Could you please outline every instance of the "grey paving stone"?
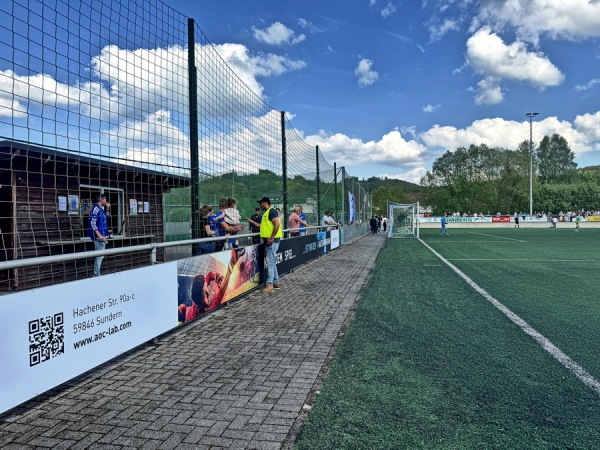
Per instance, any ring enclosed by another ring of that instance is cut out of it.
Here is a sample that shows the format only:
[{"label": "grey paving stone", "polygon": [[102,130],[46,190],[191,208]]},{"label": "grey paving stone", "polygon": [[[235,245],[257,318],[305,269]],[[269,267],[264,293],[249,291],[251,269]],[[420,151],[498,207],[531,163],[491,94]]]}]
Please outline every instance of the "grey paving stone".
[{"label": "grey paving stone", "polygon": [[[162,443],[162,441],[158,440],[147,440],[140,448],[139,450],[154,450],[159,448]],[[180,446],[176,447],[179,448],[179,447]]]},{"label": "grey paving stone", "polygon": [[228,448],[232,443],[232,439],[223,437],[204,436],[200,443],[203,445],[208,445],[211,449],[214,447],[219,447]]},{"label": "grey paving stone", "polygon": [[270,441],[252,440],[248,445],[247,449],[252,450],[277,450],[281,449],[282,445],[278,442]]},{"label": "grey paving stone", "polygon": [[[324,365],[330,361],[330,352],[368,278],[385,238],[377,235],[368,235],[282,276],[283,288],[266,297],[258,290],[218,311],[206,320],[197,321],[161,338],[158,345],[147,344],[62,387],[59,392],[45,394],[0,418],[0,447],[8,449],[49,448],[130,449],[248,449],[265,450],[280,449],[302,416],[302,408]],[[326,270],[329,295],[325,299],[321,294]],[[198,341],[211,344],[197,346]]]},{"label": "grey paving stone", "polygon": [[114,427],[97,441],[100,443],[106,444],[110,444],[112,443],[116,440],[122,435],[128,431],[128,428],[122,427]]},{"label": "grey paving stone", "polygon": [[184,442],[179,444],[176,448],[176,450],[219,450],[212,447],[211,447],[207,445],[194,444],[190,444],[188,443]]},{"label": "grey paving stone", "polygon": [[34,438],[29,441],[28,444],[36,447],[45,448],[54,448],[61,444],[61,440],[59,439],[39,436],[39,437]]}]

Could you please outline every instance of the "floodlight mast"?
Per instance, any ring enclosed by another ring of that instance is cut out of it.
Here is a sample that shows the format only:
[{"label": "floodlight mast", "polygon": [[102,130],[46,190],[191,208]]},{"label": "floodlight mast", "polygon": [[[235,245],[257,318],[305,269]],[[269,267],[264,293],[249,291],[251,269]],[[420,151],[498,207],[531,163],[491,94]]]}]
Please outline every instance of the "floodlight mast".
[{"label": "floodlight mast", "polygon": [[540,114],[537,112],[529,112],[531,113],[526,113],[526,117],[529,117],[530,125],[529,154],[530,152],[530,203],[529,214],[530,218],[533,217],[533,192],[532,188],[533,172],[533,159],[532,128],[532,124],[533,118]]}]

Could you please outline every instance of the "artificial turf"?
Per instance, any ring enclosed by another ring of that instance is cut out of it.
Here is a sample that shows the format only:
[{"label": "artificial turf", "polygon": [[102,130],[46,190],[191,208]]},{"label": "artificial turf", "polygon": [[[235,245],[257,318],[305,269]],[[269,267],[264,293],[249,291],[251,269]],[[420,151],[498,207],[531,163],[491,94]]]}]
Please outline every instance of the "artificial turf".
[{"label": "artificial turf", "polygon": [[[339,346],[329,374],[296,444],[298,449],[589,449],[600,446],[600,394],[585,385],[417,240],[388,240],[378,258],[376,268],[355,310],[355,316]],[[474,234],[466,230],[451,230],[449,237],[439,238],[434,230],[422,230],[423,239],[481,286],[528,322],[598,378],[600,365],[596,352],[600,310],[585,294],[595,284],[588,271],[575,263],[552,262],[570,251],[597,271],[600,267],[600,257],[596,256],[600,230],[585,230],[590,237],[575,238],[560,230],[523,230],[517,235],[507,230],[483,231],[493,237]],[[574,293],[572,304],[562,306],[569,292]]]}]

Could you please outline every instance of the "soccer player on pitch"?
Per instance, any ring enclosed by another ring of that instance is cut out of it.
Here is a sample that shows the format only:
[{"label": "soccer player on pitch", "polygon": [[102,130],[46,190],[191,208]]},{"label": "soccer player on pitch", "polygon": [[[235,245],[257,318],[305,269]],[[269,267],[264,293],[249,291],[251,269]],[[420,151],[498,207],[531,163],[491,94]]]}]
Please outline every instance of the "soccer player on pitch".
[{"label": "soccer player on pitch", "polygon": [[448,236],[448,232],[447,225],[448,224],[447,213],[444,212],[443,216],[441,219],[441,227],[440,232],[439,232],[442,237],[445,233],[445,235]]}]

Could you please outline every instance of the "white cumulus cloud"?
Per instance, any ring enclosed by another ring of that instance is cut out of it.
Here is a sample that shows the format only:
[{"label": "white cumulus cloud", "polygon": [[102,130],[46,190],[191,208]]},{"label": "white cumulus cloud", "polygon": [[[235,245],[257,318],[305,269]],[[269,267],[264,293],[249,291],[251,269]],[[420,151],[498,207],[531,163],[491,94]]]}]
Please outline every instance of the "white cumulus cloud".
[{"label": "white cumulus cloud", "polygon": [[379,76],[378,72],[373,70],[372,69],[373,62],[371,60],[362,58],[359,62],[355,70],[355,75],[357,76],[359,85],[364,87],[371,85],[377,81]]},{"label": "white cumulus cloud", "polygon": [[[402,127],[402,132],[395,130],[386,133],[379,139],[367,141],[340,133],[329,133],[322,130],[315,135],[301,136],[309,145],[318,145],[328,161],[338,161],[353,169],[348,171],[354,175],[354,171],[370,166],[386,166],[393,168],[375,176],[401,179],[417,183],[436,158],[447,150],[453,151],[460,147],[484,144],[490,147],[496,147],[514,150],[523,142],[529,140],[530,122],[524,115],[521,121],[492,118],[477,120],[462,129],[452,126],[436,125],[420,133],[416,133],[413,127]],[[533,141],[538,144],[544,136],[550,136],[557,133],[566,139],[577,158],[600,151],[600,111],[595,113],[579,115],[571,122],[553,117],[547,117],[533,122]],[[374,176],[373,172],[365,176]]]},{"label": "white cumulus cloud", "polygon": [[[530,123],[525,117],[522,122],[497,118],[491,118],[476,121],[464,128],[437,125],[418,135],[418,139],[430,150],[436,149],[453,150],[459,147],[467,147],[472,144],[476,145],[483,144],[493,147],[500,147],[515,150],[521,142],[529,140]],[[600,111],[593,114],[578,115],[573,122],[559,120],[555,117],[550,117],[534,121],[532,129],[534,142],[539,142],[545,135],[550,136],[556,133],[562,135],[566,140],[577,157],[590,152],[600,151]]]},{"label": "white cumulus cloud", "polygon": [[490,1],[484,2],[478,15],[473,21],[472,30],[479,28],[482,24],[489,24],[493,29],[500,30],[507,25],[516,29],[518,38],[537,45],[542,34],[554,39],[563,38],[573,40],[600,37],[600,2],[596,0],[512,0],[508,1]]},{"label": "white cumulus cloud", "polygon": [[[70,84],[59,81],[45,73],[21,75],[9,70],[0,71],[0,117],[11,118],[0,122],[0,134],[10,136],[12,122],[25,121],[30,114],[39,115],[45,108],[57,110],[54,126],[63,137],[68,130],[65,117],[69,116],[69,123],[80,123],[81,149],[132,163],[164,166],[164,170],[189,166],[189,132],[186,118],[188,111],[187,49],[180,46],[150,49],[125,49],[109,44],[89,61],[89,77]],[[272,144],[256,130],[264,129],[265,125],[252,120],[256,117],[256,96],[263,97],[263,88],[257,78],[273,76],[305,67],[305,62],[273,54],[252,55],[245,46],[236,44],[205,45],[196,44],[198,90],[203,99],[201,120],[225,119],[228,127],[219,137],[221,141],[218,147],[207,148],[207,154],[214,153],[214,148],[235,148],[236,144],[228,136],[242,136],[244,142],[251,142],[255,149],[271,148]],[[268,115],[269,107],[264,104],[265,113],[272,126],[278,126],[281,118]],[[248,171],[251,163],[240,161]],[[230,163],[229,169],[239,166]]]},{"label": "white cumulus cloud", "polygon": [[478,84],[476,89],[472,90],[476,92],[475,100],[475,104],[480,105],[491,105],[501,103],[503,100],[503,93],[501,88],[497,80],[492,77],[488,77],[488,78],[481,80]]},{"label": "white cumulus cloud", "polygon": [[467,42],[467,62],[474,71],[487,77],[493,77],[497,79],[505,79],[523,81],[541,89],[562,84],[564,76],[557,67],[553,65],[544,54],[537,52],[529,52],[524,43],[517,41],[508,45],[497,35],[491,32],[489,28],[482,28],[469,38]]},{"label": "white cumulus cloud", "polygon": [[283,24],[279,22],[276,22],[264,29],[258,29],[253,27],[254,35],[257,40],[272,45],[292,45],[303,41],[307,37],[303,34],[297,35],[294,31]]},{"label": "white cumulus cloud", "polygon": [[340,133],[331,134],[322,130],[316,135],[305,136],[305,141],[312,145],[319,145],[320,150],[325,154],[327,159],[331,161],[344,161],[345,164],[352,165],[371,163],[387,164],[393,166],[398,167],[406,163],[413,163],[420,160],[425,150],[424,146],[416,140],[405,140],[399,131],[395,130],[389,132],[376,141],[364,141],[358,138],[353,138]]}]

